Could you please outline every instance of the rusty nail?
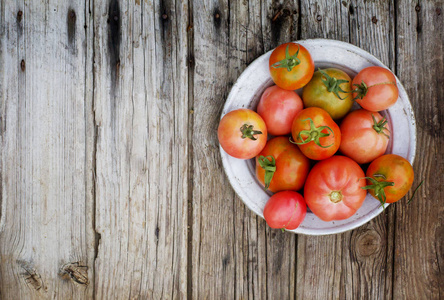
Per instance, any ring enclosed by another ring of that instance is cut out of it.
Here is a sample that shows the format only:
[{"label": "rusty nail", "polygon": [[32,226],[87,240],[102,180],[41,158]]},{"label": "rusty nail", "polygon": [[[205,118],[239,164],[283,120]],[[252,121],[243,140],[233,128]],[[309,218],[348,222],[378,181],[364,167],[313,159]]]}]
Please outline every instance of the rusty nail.
[{"label": "rusty nail", "polygon": [[22,71],[25,71],[25,62],[22,58],[20,65]]},{"label": "rusty nail", "polygon": [[379,20],[375,17],[377,16],[373,16],[372,19],[372,21],[375,25],[378,21]]},{"label": "rusty nail", "polygon": [[114,17],[114,21],[118,21],[118,16],[116,14]]},{"label": "rusty nail", "polygon": [[282,9],[278,11],[272,19],[272,22],[276,21],[282,13],[284,11]]},{"label": "rusty nail", "polygon": [[319,23],[322,19],[322,16],[321,15],[317,15],[316,19]]},{"label": "rusty nail", "polygon": [[216,19],[219,19],[220,18],[220,14],[218,13],[216,13],[215,16]]},{"label": "rusty nail", "polygon": [[421,8],[419,4],[415,6],[415,11],[418,12],[422,9]]},{"label": "rusty nail", "polygon": [[168,15],[164,13],[163,15],[162,13],[162,19],[166,20],[168,17]]},{"label": "rusty nail", "polygon": [[23,13],[20,9],[17,14],[17,16],[20,20],[21,18],[23,14]]}]

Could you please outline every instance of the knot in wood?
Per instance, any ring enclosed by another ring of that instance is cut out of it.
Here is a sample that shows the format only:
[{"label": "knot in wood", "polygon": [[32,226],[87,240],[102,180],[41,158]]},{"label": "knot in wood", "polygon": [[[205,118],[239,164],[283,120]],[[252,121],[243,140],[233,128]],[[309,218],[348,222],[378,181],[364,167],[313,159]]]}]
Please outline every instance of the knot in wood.
[{"label": "knot in wood", "polygon": [[362,257],[367,257],[372,255],[380,251],[381,247],[381,239],[379,235],[373,230],[368,230],[370,231],[366,231],[359,236],[356,243],[356,250],[358,255]]},{"label": "knot in wood", "polygon": [[316,20],[318,22],[322,21],[322,16],[321,15],[317,15]]},{"label": "knot in wood", "polygon": [[436,8],[436,12],[438,16],[441,15],[441,11],[442,13],[441,8]]},{"label": "knot in wood", "polygon": [[20,65],[22,71],[25,71],[25,60],[22,59]]},{"label": "knot in wood", "polygon": [[61,267],[59,275],[62,277],[66,277],[67,276],[75,282],[82,285],[88,285],[89,282],[88,277],[88,267],[86,266],[82,266],[79,262],[75,262],[73,263],[68,263],[64,265]]},{"label": "knot in wood", "polygon": [[415,6],[415,10],[416,12],[420,12],[421,8],[419,4]]},{"label": "knot in wood", "polygon": [[19,22],[23,19],[22,18],[23,13],[20,9],[17,14],[17,19]]},{"label": "knot in wood", "polygon": [[373,16],[372,19],[372,21],[375,25],[378,21],[379,20],[375,17],[377,16]]}]

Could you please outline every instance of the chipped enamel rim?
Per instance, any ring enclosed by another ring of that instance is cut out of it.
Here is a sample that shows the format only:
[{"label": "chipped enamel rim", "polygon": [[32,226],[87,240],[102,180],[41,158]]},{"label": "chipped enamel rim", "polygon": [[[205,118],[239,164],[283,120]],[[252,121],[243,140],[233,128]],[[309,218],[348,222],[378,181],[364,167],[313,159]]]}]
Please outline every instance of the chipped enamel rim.
[{"label": "chipped enamel rim", "polygon": [[[323,39],[295,41],[304,46],[310,53],[317,68],[335,67],[344,71],[353,77],[363,68],[371,66],[379,66],[387,68],[382,62],[369,53],[351,44],[334,40]],[[414,113],[405,90],[396,76],[397,85],[399,90],[399,98],[395,105],[385,111],[381,112],[390,122],[391,138],[386,152],[400,155],[413,164],[416,150],[416,129]],[[224,105],[221,118],[230,111],[241,108],[255,109],[262,93],[265,89],[273,84],[269,71],[268,62],[272,49],[254,61],[246,68],[233,86]],[[254,159],[248,160],[242,160],[231,157],[220,147],[222,161],[225,172],[234,190],[248,208],[263,218],[263,209],[271,194],[264,191],[255,176],[255,164]],[[378,200],[367,194],[365,201],[359,210],[351,217],[345,220],[324,222],[308,210],[306,217],[299,227],[289,232],[308,235],[323,235],[341,233],[359,227],[380,214],[383,210]]]}]

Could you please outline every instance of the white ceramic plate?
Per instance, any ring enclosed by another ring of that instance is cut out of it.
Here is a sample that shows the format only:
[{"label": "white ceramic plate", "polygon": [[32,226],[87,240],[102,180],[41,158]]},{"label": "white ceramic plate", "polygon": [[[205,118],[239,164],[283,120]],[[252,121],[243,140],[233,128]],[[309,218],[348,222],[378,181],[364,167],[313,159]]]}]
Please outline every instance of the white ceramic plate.
[{"label": "white ceramic plate", "polygon": [[[384,64],[371,54],[351,44],[334,40],[322,39],[296,41],[308,49],[313,59],[316,68],[334,67],[343,70],[353,78],[361,69],[371,66],[381,66],[387,68]],[[221,118],[227,113],[238,108],[249,108],[255,110],[261,95],[266,88],[274,84],[269,73],[268,61],[272,50],[253,61],[241,75],[233,86],[224,106]],[[395,105],[382,113],[388,120],[391,125],[391,138],[388,146],[387,153],[398,154],[413,163],[416,146],[416,131],[414,113],[404,88],[396,77],[399,93],[399,98]],[[225,171],[234,190],[246,205],[250,209],[263,218],[263,209],[271,194],[264,191],[255,176],[255,160],[242,160],[231,157],[220,147],[223,166]],[[326,222],[319,219],[311,211],[307,211],[306,217],[299,227],[291,232],[302,234],[313,235],[322,235],[339,233],[353,229],[369,221],[383,211],[378,200],[368,194],[361,208],[351,217],[345,220]]]}]

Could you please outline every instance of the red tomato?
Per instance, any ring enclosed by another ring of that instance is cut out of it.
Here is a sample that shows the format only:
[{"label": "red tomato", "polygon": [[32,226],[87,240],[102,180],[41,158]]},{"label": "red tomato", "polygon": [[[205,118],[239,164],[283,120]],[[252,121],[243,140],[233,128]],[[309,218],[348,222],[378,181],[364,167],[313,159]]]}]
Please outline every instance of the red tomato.
[{"label": "red tomato", "polygon": [[391,71],[385,68],[377,66],[362,69],[353,80],[353,86],[354,90],[353,97],[364,109],[374,112],[384,110],[395,104],[398,98],[399,93],[395,77]]},{"label": "red tomato", "polygon": [[279,46],[271,53],[269,60],[269,67],[271,76],[276,85],[287,90],[293,90],[301,88],[309,82],[313,75],[314,71],[314,64],[310,54],[302,45],[291,42],[290,43],[286,43]]},{"label": "red tomato", "polygon": [[271,196],[265,206],[264,211],[264,217],[268,225],[272,228],[279,228],[283,229],[292,230],[296,229],[301,223],[304,219],[306,214],[306,204],[303,197],[299,193],[292,191],[282,191]]},{"label": "red tomato", "polygon": [[364,188],[369,190],[370,194],[379,200],[382,204],[395,202],[399,200],[407,194],[411,187],[414,179],[414,172],[410,163],[404,158],[398,155],[392,154],[387,154],[375,159],[369,166],[366,173],[368,185]]},{"label": "red tomato", "polygon": [[342,156],[334,156],[316,164],[310,172],[305,183],[304,194],[307,205],[316,216],[325,221],[340,220],[346,219],[352,216],[361,206],[366,196],[366,191],[362,189],[365,186],[364,173],[358,164],[348,157]]},{"label": "red tomato", "polygon": [[376,158],[384,154],[387,148],[390,134],[388,127],[387,120],[378,113],[361,109],[352,112],[345,117],[340,126],[341,134],[341,138],[340,151],[360,164],[368,163],[372,161]]},{"label": "red tomato", "polygon": [[272,139],[268,141],[265,147],[262,151],[256,158],[256,174],[259,181],[272,192],[276,192],[286,190],[298,190],[302,188],[310,168],[310,162],[308,158],[303,155],[297,146],[291,143],[287,137],[280,136]]},{"label": "red tomato", "polygon": [[219,142],[223,149],[230,155],[236,158],[245,159],[250,159],[258,155],[264,147],[267,141],[267,130],[264,120],[255,112],[248,109],[239,109],[228,113],[220,121],[218,129],[218,136]]},{"label": "red tomato", "polygon": [[304,155],[313,160],[321,160],[333,156],[337,151],[341,142],[341,133],[339,127],[325,110],[315,107],[307,108],[298,113],[293,122],[292,127],[292,135],[293,139]]},{"label": "red tomato", "polygon": [[279,135],[285,135],[290,133],[293,120],[297,113],[303,109],[303,103],[297,92],[282,89],[277,86],[271,86],[265,90],[257,107],[257,113],[264,119],[269,134],[278,136]]}]

